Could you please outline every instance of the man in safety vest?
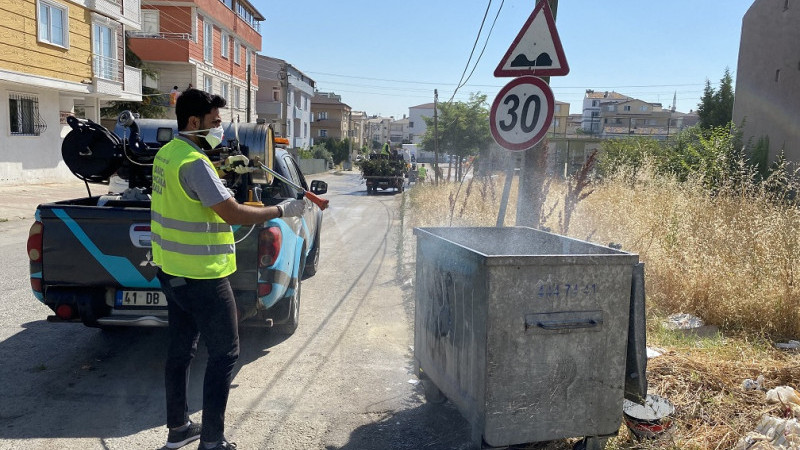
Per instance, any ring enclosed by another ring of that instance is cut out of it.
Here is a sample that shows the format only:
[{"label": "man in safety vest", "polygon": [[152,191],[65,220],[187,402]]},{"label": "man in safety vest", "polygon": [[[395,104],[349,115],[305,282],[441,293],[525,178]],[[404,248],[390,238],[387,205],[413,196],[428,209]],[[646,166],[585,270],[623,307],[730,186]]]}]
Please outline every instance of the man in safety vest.
[{"label": "man in safety vest", "polygon": [[[168,435],[166,447],[175,449],[201,438],[200,449],[236,449],[235,444],[227,442],[224,435],[224,419],[233,371],[239,355],[237,311],[234,295],[227,277],[236,270],[234,235],[231,226],[261,223],[279,217],[301,215],[305,205],[302,200],[289,200],[276,206],[254,207],[237,203],[222,183],[213,165],[204,152],[217,146],[223,139],[219,109],[227,104],[223,98],[195,89],[188,89],[177,98],[176,111],[179,134],[159,150],[154,160],[151,220],[153,261],[159,266],[158,277],[168,302],[169,328],[169,343],[165,372]],[[196,352],[199,336],[203,333],[209,355],[204,380],[202,425],[189,421],[187,397],[189,366]]]},{"label": "man in safety vest", "polygon": [[422,184],[423,183],[425,182],[427,175],[427,170],[424,163],[418,168],[418,182]]},{"label": "man in safety vest", "polygon": [[386,155],[390,155],[390,152],[391,146],[389,141],[386,141],[382,148],[382,153]]}]

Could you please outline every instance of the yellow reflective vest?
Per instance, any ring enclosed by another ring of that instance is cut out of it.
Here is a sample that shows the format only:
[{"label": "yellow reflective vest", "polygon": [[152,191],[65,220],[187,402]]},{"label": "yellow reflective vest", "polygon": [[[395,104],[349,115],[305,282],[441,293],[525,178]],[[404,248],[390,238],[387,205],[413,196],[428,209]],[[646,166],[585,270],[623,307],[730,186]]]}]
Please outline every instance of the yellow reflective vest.
[{"label": "yellow reflective vest", "polygon": [[185,164],[201,159],[213,167],[208,157],[181,139],[175,138],[159,150],[155,158],[153,168],[153,184],[151,208],[151,226],[153,261],[166,273],[175,276],[197,279],[216,279],[232,274],[236,269],[234,236],[231,227],[210,208],[203,206],[200,201],[192,198],[184,191],[179,178],[180,168]]}]

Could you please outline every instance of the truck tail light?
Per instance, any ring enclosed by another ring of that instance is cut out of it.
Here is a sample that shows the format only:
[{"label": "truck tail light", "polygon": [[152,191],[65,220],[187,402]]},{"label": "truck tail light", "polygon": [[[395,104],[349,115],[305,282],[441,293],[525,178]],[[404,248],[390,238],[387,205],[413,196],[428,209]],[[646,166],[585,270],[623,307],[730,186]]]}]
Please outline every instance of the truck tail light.
[{"label": "truck tail light", "polygon": [[262,297],[266,296],[270,294],[272,290],[272,283],[259,283],[258,286],[258,297]]},{"label": "truck tail light", "polygon": [[42,262],[43,238],[43,226],[42,222],[37,221],[30,227],[29,236],[27,242],[27,251],[29,258],[32,262]]},{"label": "truck tail light", "polygon": [[279,255],[282,243],[282,235],[279,227],[269,227],[262,230],[259,235],[258,254],[258,260],[259,268],[263,268],[273,266]]},{"label": "truck tail light", "polygon": [[74,314],[74,310],[72,306],[67,304],[62,304],[57,306],[55,312],[58,317],[63,320],[68,320],[72,318]]}]

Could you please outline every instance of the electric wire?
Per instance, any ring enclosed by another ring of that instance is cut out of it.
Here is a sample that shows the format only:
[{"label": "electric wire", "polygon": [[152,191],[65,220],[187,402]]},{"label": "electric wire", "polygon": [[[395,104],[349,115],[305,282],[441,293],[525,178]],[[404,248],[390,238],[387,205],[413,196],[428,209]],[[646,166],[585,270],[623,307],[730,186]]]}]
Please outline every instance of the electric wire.
[{"label": "electric wire", "polygon": [[473,55],[479,41],[481,33],[490,9],[493,0],[489,0],[484,14],[477,34],[471,51],[463,72],[455,90],[449,101],[451,103],[456,93],[461,84],[468,69]]}]

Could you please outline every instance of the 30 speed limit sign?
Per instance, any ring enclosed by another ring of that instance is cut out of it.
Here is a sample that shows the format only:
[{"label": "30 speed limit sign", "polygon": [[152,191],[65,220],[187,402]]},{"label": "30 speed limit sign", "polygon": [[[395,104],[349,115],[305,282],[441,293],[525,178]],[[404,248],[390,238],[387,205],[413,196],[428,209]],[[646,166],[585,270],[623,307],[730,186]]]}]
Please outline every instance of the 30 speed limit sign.
[{"label": "30 speed limit sign", "polygon": [[514,79],[501,89],[491,107],[490,118],[491,132],[496,142],[501,146],[509,150],[520,151],[531,147],[540,141],[546,133],[552,121],[554,110],[554,96],[548,84],[538,77],[525,76]]}]

